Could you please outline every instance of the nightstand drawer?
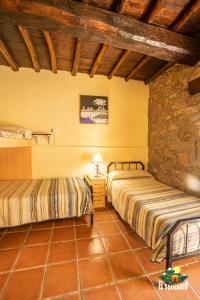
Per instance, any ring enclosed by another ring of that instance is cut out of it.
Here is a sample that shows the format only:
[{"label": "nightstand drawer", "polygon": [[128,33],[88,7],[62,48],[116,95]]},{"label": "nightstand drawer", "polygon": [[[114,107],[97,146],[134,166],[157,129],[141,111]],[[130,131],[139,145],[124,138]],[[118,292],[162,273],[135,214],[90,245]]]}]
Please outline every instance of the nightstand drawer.
[{"label": "nightstand drawer", "polygon": [[98,187],[94,187],[93,185],[93,192],[96,193],[105,193],[105,189],[103,185],[103,188],[102,186]]},{"label": "nightstand drawer", "polygon": [[98,186],[103,184],[104,186],[105,180],[103,179],[97,179],[99,180],[95,179],[97,180],[93,179],[91,181],[93,186]]},{"label": "nightstand drawer", "polygon": [[101,195],[97,194],[99,195],[94,194],[93,197],[94,200],[97,201],[104,201],[105,199],[105,194],[99,194]]},{"label": "nightstand drawer", "polygon": [[94,203],[94,208],[101,207],[105,207],[105,199],[101,199],[103,200],[94,200],[93,205]]},{"label": "nightstand drawer", "polygon": [[96,198],[98,197],[105,198],[105,193],[93,193],[93,197]]}]

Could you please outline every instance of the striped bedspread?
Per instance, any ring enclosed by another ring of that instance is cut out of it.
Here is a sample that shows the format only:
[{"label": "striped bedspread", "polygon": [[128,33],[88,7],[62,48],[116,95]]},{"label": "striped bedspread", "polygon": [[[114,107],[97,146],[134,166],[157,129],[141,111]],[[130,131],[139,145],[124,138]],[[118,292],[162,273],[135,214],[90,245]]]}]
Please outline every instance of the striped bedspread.
[{"label": "striped bedspread", "polygon": [[77,177],[71,178],[48,179],[32,180],[2,181],[0,181],[0,227],[7,227],[20,225],[28,223],[37,222],[52,219],[71,217],[78,217],[85,214],[93,213],[93,208],[89,190],[83,180]]},{"label": "striped bedspread", "polygon": [[[174,188],[161,183],[157,181],[152,177],[145,174],[144,176],[132,177],[129,175],[121,177],[120,175],[108,178],[108,193],[114,207],[125,221],[129,223],[132,228],[146,243],[153,250],[152,261],[162,261],[162,259],[166,257],[166,237],[169,230],[176,221],[180,219],[196,216],[200,216],[200,198],[195,197]],[[174,240],[173,255],[180,255],[185,253],[185,247],[187,248],[187,252],[192,252],[200,249],[200,221],[189,225],[188,231],[189,233],[189,239],[186,246],[186,225],[184,225],[175,233]]]}]

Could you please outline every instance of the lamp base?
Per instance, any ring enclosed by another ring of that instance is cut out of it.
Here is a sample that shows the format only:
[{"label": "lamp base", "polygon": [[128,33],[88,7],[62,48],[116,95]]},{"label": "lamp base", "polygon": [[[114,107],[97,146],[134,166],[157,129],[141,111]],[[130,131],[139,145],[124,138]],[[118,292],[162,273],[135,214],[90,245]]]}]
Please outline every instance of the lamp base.
[{"label": "lamp base", "polygon": [[99,164],[97,161],[96,166],[96,172],[94,176],[96,178],[100,178],[102,175],[100,171]]},{"label": "lamp base", "polygon": [[95,174],[94,176],[95,178],[99,178],[103,176],[100,174]]}]

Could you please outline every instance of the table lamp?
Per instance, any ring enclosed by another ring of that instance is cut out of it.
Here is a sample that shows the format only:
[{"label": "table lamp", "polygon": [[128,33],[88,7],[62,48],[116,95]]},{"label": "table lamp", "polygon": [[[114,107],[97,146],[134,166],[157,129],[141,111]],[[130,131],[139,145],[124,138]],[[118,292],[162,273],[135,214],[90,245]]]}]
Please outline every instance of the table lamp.
[{"label": "table lamp", "polygon": [[102,163],[103,163],[103,159],[101,155],[102,154],[96,153],[98,154],[95,154],[92,160],[92,163],[94,163],[96,167],[96,173],[94,177],[98,177],[97,178],[102,176],[101,172],[100,171],[99,164]]}]

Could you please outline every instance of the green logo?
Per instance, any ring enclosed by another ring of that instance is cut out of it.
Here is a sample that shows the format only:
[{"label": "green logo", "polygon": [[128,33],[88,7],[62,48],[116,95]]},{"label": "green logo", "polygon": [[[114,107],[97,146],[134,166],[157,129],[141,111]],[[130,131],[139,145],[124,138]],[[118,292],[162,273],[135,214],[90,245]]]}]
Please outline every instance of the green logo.
[{"label": "green logo", "polygon": [[185,274],[181,274],[180,269],[181,268],[177,266],[172,269],[173,268],[168,268],[160,277],[160,279],[166,283],[168,285],[173,285],[183,283],[188,277],[189,276]]}]

